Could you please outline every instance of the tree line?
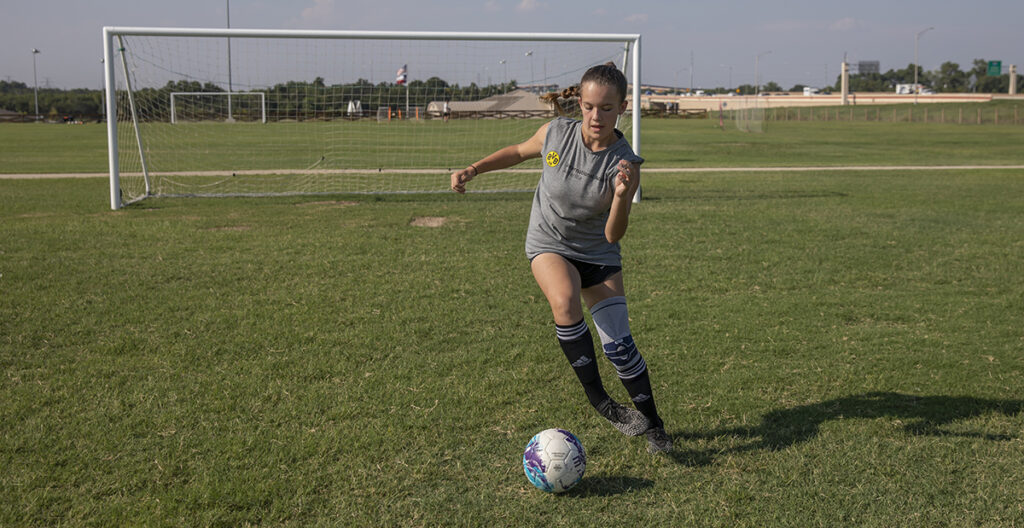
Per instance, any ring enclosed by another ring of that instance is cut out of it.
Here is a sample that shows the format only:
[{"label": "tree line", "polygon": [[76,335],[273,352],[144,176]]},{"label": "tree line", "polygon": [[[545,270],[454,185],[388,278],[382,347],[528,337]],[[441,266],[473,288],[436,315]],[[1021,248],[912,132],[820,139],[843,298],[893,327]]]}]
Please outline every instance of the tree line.
[{"label": "tree line", "polygon": [[[987,76],[988,61],[981,59],[975,59],[970,69],[962,70],[959,64],[949,61],[942,63],[937,70],[926,71],[918,66],[918,82],[937,93],[1007,93],[1009,88],[1009,75]],[[892,91],[897,84],[912,84],[914,80],[914,65],[909,63],[906,68],[874,74],[850,74],[850,91],[873,92]],[[837,77],[836,84],[832,87],[835,91],[840,89],[841,77]],[[1023,76],[1017,75],[1017,85],[1021,88]]]},{"label": "tree line", "polygon": [[[353,83],[327,85],[321,76],[311,81],[287,81],[259,91],[267,94],[267,114],[277,119],[293,117],[299,119],[340,117],[346,113],[348,100],[359,100],[364,114],[373,116],[380,107],[404,108],[407,104],[412,107],[425,107],[428,103],[439,100],[468,101],[477,100],[514,90],[517,81],[484,86],[451,84],[438,77],[412,81],[407,85],[384,82],[375,84],[363,78]],[[926,71],[918,66],[918,83],[938,93],[1007,93],[1009,85],[1009,75],[987,76],[987,60],[975,59],[969,69],[963,70],[958,63],[946,61],[936,70]],[[99,118],[104,114],[102,90],[43,88],[38,90],[39,113],[53,120],[68,116]],[[897,84],[913,84],[915,64],[908,64],[907,68],[891,69],[884,73],[858,73],[850,75],[850,90],[856,92],[892,92]],[[166,107],[171,92],[225,92],[224,88],[216,84],[185,80],[171,81],[159,88],[142,88],[134,94],[138,107]],[[35,113],[35,96],[33,87],[21,82],[0,81],[0,109],[27,115]],[[707,90],[711,93],[737,92],[741,94],[754,94],[757,87],[747,84],[737,87],[719,87]],[[244,114],[260,111],[240,97],[238,111]],[[761,91],[774,92],[783,91],[783,87],[771,80],[760,86]],[[840,91],[841,77],[837,76],[835,84],[821,89]],[[1018,74],[1018,87],[1024,88],[1024,76]],[[805,85],[797,84],[788,91],[802,91]]]},{"label": "tree line", "polygon": [[[516,90],[516,81],[484,86],[451,84],[438,77],[412,81],[406,85],[382,82],[375,84],[365,79],[359,79],[353,83],[327,85],[321,76],[311,81],[289,81],[266,88],[245,91],[266,93],[267,115],[277,119],[308,119],[341,117],[347,113],[347,101],[359,101],[364,115],[376,115],[377,108],[390,107],[396,110],[411,107],[424,107],[432,101],[473,101]],[[103,105],[104,95],[102,91],[83,89],[66,90],[47,88],[38,91],[40,114],[53,119],[69,116],[85,116],[100,117],[104,112]],[[159,88],[147,87],[133,91],[136,108],[168,108],[172,92],[225,93],[225,89],[219,85],[194,81],[171,81]],[[22,114],[34,114],[35,104],[33,88],[21,82],[0,81],[0,108]],[[235,117],[258,119],[260,110],[258,100],[240,96],[233,99],[232,106]],[[216,111],[209,108],[201,111],[211,112]]]},{"label": "tree line", "polygon": [[[1007,93],[1009,88],[1009,75],[989,76],[987,72],[988,61],[975,58],[970,69],[962,70],[959,64],[949,61],[945,62],[936,70],[926,71],[918,65],[918,81],[923,87],[938,93]],[[915,65],[911,63],[900,69],[891,69],[884,73],[849,73],[849,89],[854,92],[893,92],[898,84],[913,84]],[[761,92],[779,92],[786,91],[782,86],[772,80],[760,85]],[[756,87],[747,83],[734,89],[738,94],[751,95],[755,93]],[[817,87],[824,91],[841,91],[841,73],[832,85]],[[798,84],[790,88],[789,92],[802,92],[804,88],[812,85]],[[1017,89],[1024,89],[1024,75],[1017,74]],[[723,87],[707,90],[712,93],[726,93],[733,90]]]},{"label": "tree line", "polygon": [[[55,88],[39,88],[38,93],[39,114],[57,117],[64,115],[97,115],[101,113],[102,101],[102,91],[82,88],[67,90]],[[35,93],[33,87],[20,82],[0,81],[0,109],[27,115],[35,114]]]}]

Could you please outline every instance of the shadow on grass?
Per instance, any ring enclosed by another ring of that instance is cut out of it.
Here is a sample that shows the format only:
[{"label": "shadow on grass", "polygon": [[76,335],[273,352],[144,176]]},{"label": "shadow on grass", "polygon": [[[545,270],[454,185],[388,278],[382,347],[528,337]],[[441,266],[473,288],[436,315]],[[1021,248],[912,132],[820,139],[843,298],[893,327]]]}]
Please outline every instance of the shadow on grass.
[{"label": "shadow on grass", "polygon": [[[1024,400],[1011,400],[942,396],[916,396],[890,392],[871,392],[790,408],[771,411],[764,415],[759,425],[748,427],[730,427],[701,432],[686,432],[673,435],[677,448],[670,455],[679,464],[698,466],[711,464],[717,454],[764,450],[770,451],[779,450],[810,440],[818,434],[822,424],[829,421],[854,418],[893,418],[899,420],[905,432],[912,435],[967,437],[993,441],[1013,440],[1011,435],[990,433],[983,431],[952,431],[945,428],[952,423],[994,413],[1012,416],[1024,412]],[[750,442],[730,449],[703,451],[686,450],[683,442],[687,440],[732,438]]]},{"label": "shadow on grass", "polygon": [[603,497],[614,496],[637,491],[652,487],[654,482],[647,479],[625,476],[600,476],[598,477],[586,477],[575,487],[569,491],[566,495],[581,497]]}]

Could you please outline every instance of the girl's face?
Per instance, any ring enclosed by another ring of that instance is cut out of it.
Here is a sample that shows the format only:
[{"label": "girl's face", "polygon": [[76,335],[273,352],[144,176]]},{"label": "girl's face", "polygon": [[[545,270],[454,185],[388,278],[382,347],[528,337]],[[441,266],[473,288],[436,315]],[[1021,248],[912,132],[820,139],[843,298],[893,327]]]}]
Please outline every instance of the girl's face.
[{"label": "girl's face", "polygon": [[617,117],[623,113],[627,106],[627,101],[623,100],[617,88],[593,82],[587,82],[581,85],[581,93],[579,102],[582,112],[582,133],[585,144],[590,148],[605,148],[611,145],[615,140],[614,129]]}]

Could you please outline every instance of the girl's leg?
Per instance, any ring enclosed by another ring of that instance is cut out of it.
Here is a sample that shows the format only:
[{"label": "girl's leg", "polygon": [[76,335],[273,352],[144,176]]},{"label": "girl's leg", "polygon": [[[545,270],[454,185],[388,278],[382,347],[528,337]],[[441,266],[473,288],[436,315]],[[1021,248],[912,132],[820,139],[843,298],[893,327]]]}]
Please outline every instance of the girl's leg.
[{"label": "girl's leg", "polygon": [[671,449],[671,440],[664,431],[664,424],[657,411],[651,385],[649,373],[645,360],[639,352],[633,340],[630,329],[626,301],[621,273],[617,273],[601,283],[583,290],[582,294],[589,307],[602,343],[604,354],[614,365],[622,382],[635,406],[650,422],[651,426],[647,433],[651,451],[667,451]]},{"label": "girl's leg", "polygon": [[556,325],[569,325],[577,323],[583,319],[582,305],[580,299],[580,277],[577,269],[565,259],[559,255],[551,253],[546,253],[536,256],[531,262],[531,269],[536,281],[549,302]]},{"label": "girl's leg", "polygon": [[608,397],[601,381],[597,365],[592,335],[584,319],[580,299],[580,280],[578,271],[562,257],[556,254],[540,254],[531,261],[531,268],[537,282],[548,301],[552,311],[560,346],[582,385],[591,404],[596,407]]},{"label": "girl's leg", "polygon": [[542,254],[532,259],[531,268],[537,282],[548,301],[555,321],[559,343],[567,359],[574,370],[592,406],[624,434],[634,436],[642,434],[649,426],[647,419],[640,413],[623,407],[612,400],[603,387],[598,368],[592,335],[584,319],[580,297],[580,279],[578,270],[564,258],[556,254]]}]

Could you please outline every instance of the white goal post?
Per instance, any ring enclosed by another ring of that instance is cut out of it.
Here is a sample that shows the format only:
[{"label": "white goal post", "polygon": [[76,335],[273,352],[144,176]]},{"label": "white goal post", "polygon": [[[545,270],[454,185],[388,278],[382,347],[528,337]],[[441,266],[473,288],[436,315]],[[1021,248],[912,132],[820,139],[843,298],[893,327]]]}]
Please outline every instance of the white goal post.
[{"label": "white goal post", "polygon": [[184,96],[199,99],[206,98],[226,100],[223,107],[208,106],[200,112],[191,112],[196,120],[211,119],[233,120],[234,116],[232,101],[233,96],[250,96],[257,97],[260,102],[260,121],[266,124],[266,94],[262,92],[173,92],[169,93],[170,100],[170,123],[175,125],[179,121],[176,100]]},{"label": "white goal post", "polygon": [[[556,113],[538,96],[576,84],[588,67],[613,61],[625,74],[630,85],[627,111],[617,126],[640,154],[640,34],[336,31],[192,28],[103,27],[110,203],[112,210],[154,196],[274,196],[300,194],[448,192],[448,175],[499,148],[525,140]],[[531,160],[512,169],[485,174],[474,180],[473,192],[529,191],[535,187],[542,161]],[[186,117],[185,106],[209,104]]]}]

